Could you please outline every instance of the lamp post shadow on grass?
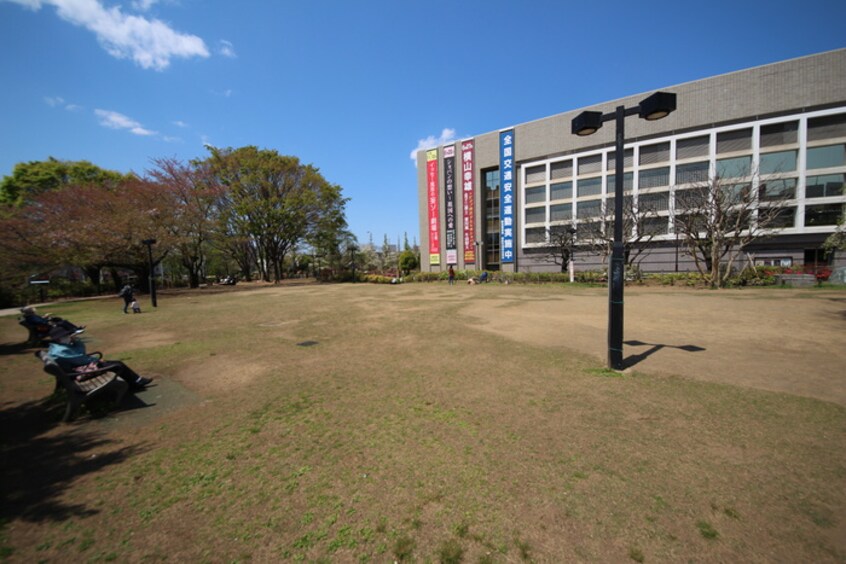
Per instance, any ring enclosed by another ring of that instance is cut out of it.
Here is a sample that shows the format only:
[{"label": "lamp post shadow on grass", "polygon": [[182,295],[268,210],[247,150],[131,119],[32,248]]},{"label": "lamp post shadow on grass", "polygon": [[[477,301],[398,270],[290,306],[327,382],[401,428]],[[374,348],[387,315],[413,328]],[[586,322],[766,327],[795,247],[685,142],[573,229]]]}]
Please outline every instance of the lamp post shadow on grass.
[{"label": "lamp post shadow on grass", "polygon": [[692,353],[705,351],[705,348],[694,345],[673,345],[653,343],[647,343],[635,340],[625,341],[625,345],[635,347],[645,346],[652,347],[639,354],[629,356],[623,360],[624,369],[629,368],[641,362],[653,354],[664,348],[672,348]]}]

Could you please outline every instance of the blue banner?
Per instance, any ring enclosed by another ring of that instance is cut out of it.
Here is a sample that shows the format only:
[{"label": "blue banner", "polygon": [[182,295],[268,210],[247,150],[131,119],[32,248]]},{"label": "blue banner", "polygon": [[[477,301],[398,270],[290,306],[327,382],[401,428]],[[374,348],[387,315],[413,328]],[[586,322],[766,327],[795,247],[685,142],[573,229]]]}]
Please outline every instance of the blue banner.
[{"label": "blue banner", "polygon": [[513,212],[515,183],[514,178],[514,130],[500,131],[500,239],[501,263],[513,263],[515,259],[514,232],[514,216]]}]

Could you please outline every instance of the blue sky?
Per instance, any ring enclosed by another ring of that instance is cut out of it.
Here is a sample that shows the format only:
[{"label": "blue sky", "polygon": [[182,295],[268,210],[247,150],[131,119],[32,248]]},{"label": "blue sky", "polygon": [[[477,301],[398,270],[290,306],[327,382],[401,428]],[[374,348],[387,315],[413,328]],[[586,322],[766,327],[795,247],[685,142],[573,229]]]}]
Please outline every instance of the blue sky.
[{"label": "blue sky", "polygon": [[0,177],[10,174],[16,162],[48,159],[88,160],[104,168],[144,173],[153,158],[176,157],[185,160],[206,155],[205,143],[220,147],[254,145],[293,155],[320,168],[327,180],[343,186],[350,228],[360,241],[381,244],[383,236],[419,238],[416,173],[411,151],[446,140],[470,137],[534,119],[706,77],[846,46],[846,2],[831,0],[604,2],[466,0],[462,1],[344,0],[0,0]]}]

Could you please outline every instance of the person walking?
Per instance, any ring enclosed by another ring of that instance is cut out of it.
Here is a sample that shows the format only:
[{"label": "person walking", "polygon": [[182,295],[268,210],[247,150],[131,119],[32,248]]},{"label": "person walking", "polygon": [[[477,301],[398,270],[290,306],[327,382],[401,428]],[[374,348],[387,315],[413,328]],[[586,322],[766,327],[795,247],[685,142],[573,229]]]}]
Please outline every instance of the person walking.
[{"label": "person walking", "polygon": [[450,265],[448,271],[448,281],[449,285],[454,285],[455,283],[455,273],[454,269],[452,265]]},{"label": "person walking", "polygon": [[123,313],[126,314],[128,313],[128,309],[135,300],[133,290],[130,284],[126,284],[121,290],[118,296],[123,298],[124,304]]}]

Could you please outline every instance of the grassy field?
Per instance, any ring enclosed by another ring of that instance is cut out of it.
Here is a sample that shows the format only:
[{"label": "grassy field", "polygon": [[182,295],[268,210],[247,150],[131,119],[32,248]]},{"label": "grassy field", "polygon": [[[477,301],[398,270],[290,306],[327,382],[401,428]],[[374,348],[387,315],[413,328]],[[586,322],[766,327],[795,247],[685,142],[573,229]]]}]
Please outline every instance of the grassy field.
[{"label": "grassy field", "polygon": [[[744,377],[711,339],[720,327],[685,328],[685,339],[708,344],[699,355],[722,367],[718,382],[648,369],[645,361],[621,375],[604,370],[601,352],[567,348],[568,332],[579,332],[578,319],[556,324],[542,314],[557,304],[588,303],[604,318],[605,289],[507,286],[450,287],[438,283],[395,286],[353,285],[301,285],[160,296],[158,309],[124,316],[118,299],[70,303],[47,309],[88,326],[88,347],[124,361],[158,383],[116,412],[61,425],[61,403],[51,396],[53,383],[21,341],[25,333],[10,316],[0,322],[0,423],[2,427],[2,487],[0,554],[13,562],[146,561],[236,562],[256,561],[609,562],[846,562],[846,408],[839,402],[727,383]],[[778,324],[779,304],[789,298],[837,311],[826,331],[833,353],[844,341],[843,293],[667,290],[730,312],[739,299],[753,298],[762,328]],[[627,317],[627,334],[648,335],[649,320]],[[539,338],[525,339],[527,328],[509,336],[510,322],[532,325]],[[781,378],[782,367],[774,361],[764,369]],[[668,349],[655,351],[650,360],[676,353]],[[561,333],[561,341],[539,337]]]}]

